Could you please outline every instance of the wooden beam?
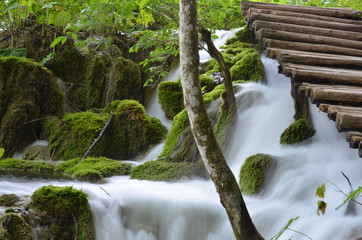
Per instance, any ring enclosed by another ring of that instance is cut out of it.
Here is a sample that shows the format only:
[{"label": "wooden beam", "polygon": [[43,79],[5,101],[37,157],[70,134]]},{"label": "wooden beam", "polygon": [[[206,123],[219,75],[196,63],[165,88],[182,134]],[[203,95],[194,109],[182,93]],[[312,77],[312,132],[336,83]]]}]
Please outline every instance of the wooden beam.
[{"label": "wooden beam", "polygon": [[242,11],[245,17],[247,13],[249,8],[265,8],[273,10],[277,10],[294,12],[306,14],[311,14],[325,16],[343,18],[350,19],[361,20],[361,12],[353,10],[346,10],[342,8],[324,8],[308,6],[301,6],[284,4],[280,4],[266,3],[256,2],[242,1]]},{"label": "wooden beam", "polygon": [[361,50],[350,48],[334,46],[322,44],[315,44],[309,43],[295,42],[279,40],[271,39],[267,38],[263,38],[262,45],[266,48],[277,48],[295,50],[313,52],[325,53],[330,54],[336,54],[353,56],[362,57],[362,50]]},{"label": "wooden beam", "polygon": [[352,129],[352,130],[356,130],[361,131],[362,129],[362,113],[340,112],[338,112],[336,118],[336,125],[337,129],[339,132]]},{"label": "wooden beam", "polygon": [[288,16],[282,16],[276,15],[264,14],[253,12],[251,12],[248,20],[246,21],[250,24],[257,20],[259,20],[278,23],[282,23],[299,25],[322,28],[333,29],[345,31],[357,32],[362,33],[362,25],[350,24],[318,20],[312,19],[300,18]]},{"label": "wooden beam", "polygon": [[352,136],[357,136],[362,137],[362,132],[353,131],[349,131],[348,133],[347,131],[346,137],[346,141],[349,142]]},{"label": "wooden beam", "polygon": [[249,13],[252,12],[275,15],[285,16],[289,16],[303,18],[319,20],[325,21],[336,22],[351,24],[353,24],[362,25],[362,21],[360,20],[354,20],[342,18],[331,17],[318,15],[306,13],[301,13],[295,12],[275,10],[264,8],[249,8],[247,12],[248,15],[246,17],[248,18]]},{"label": "wooden beam", "polygon": [[285,63],[291,63],[307,65],[323,66],[351,68],[362,69],[362,57],[356,57],[350,56],[329,54],[315,53],[302,51],[288,50],[276,48],[267,48],[266,55],[268,57],[277,59],[280,64]]},{"label": "wooden beam", "polygon": [[361,42],[357,41],[329,37],[307,34],[295,33],[264,28],[262,28],[255,32],[257,40],[260,42],[265,38],[294,42],[305,43],[322,44],[341,47],[348,48],[357,49],[362,50],[362,46]]},{"label": "wooden beam", "polygon": [[276,22],[272,22],[260,20],[255,20],[252,25],[252,28],[256,31],[262,28],[267,28],[269,29],[285,31],[297,33],[308,34],[323,36],[336,38],[347,39],[357,41],[362,41],[362,33],[352,32],[350,31],[338,30],[327,28],[315,27],[300,25],[285,23]]}]

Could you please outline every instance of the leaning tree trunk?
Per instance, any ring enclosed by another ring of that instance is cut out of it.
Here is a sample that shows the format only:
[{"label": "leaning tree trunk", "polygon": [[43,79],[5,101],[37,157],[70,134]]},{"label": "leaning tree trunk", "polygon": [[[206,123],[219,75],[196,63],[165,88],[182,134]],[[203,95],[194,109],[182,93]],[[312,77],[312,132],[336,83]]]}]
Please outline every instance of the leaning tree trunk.
[{"label": "leaning tree trunk", "polygon": [[228,67],[222,55],[214,45],[214,44],[211,38],[211,34],[210,31],[204,28],[200,28],[201,37],[201,41],[205,42],[207,45],[208,51],[211,57],[215,59],[218,63],[220,67],[224,78],[225,92],[222,96],[224,101],[223,104],[222,108],[227,114],[231,114],[232,117],[237,116],[237,112],[235,96],[234,94],[232,82],[232,78]]},{"label": "leaning tree trunk", "polygon": [[235,235],[236,239],[251,240],[258,240],[263,239],[257,231],[250,217],[236,180],[225,159],[217,142],[203,101],[199,79],[199,65],[198,44],[197,19],[196,0],[180,0],[180,26],[179,30],[180,46],[181,83],[182,83],[184,98],[184,104],[188,114],[192,131],[200,153],[207,169],[219,195],[222,203],[225,208]]}]

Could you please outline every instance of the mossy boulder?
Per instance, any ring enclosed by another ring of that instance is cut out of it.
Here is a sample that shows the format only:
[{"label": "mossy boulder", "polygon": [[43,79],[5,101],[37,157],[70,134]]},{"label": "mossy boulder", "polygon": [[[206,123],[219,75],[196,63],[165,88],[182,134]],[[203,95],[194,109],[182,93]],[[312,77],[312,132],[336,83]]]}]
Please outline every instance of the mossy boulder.
[{"label": "mossy boulder", "polygon": [[80,162],[80,158],[73,159],[62,163],[56,167],[56,171],[63,172],[81,180],[96,181],[101,181],[104,177],[108,177],[116,175],[126,175],[130,174],[131,169],[132,165],[129,163],[124,163],[120,161],[105,158],[101,157],[102,158],[86,158]]},{"label": "mossy boulder", "polygon": [[75,239],[84,240],[89,240],[94,239],[94,227],[92,215],[89,203],[88,202],[88,196],[82,190],[78,190],[72,187],[59,187],[50,185],[39,188],[35,191],[31,197],[31,213],[34,217],[34,222],[40,226],[42,239],[56,239],[71,240]]},{"label": "mossy boulder", "polygon": [[166,130],[159,120],[147,115],[143,106],[138,102],[134,100],[125,100],[121,101],[117,100],[107,105],[104,109],[97,112],[84,112],[65,115],[61,122],[54,119],[49,120],[53,123],[56,122],[57,126],[47,123],[45,129],[49,133],[50,152],[54,152],[54,159],[60,159],[65,160],[83,156],[86,151],[97,137],[110,117],[110,112],[113,111],[114,116],[100,140],[91,151],[89,156],[102,156],[114,159],[130,159],[148,149],[149,146],[160,142],[166,134]]},{"label": "mossy boulder", "polygon": [[296,144],[313,136],[314,136],[315,132],[316,132],[306,119],[300,119],[298,120],[297,120],[293,123],[281,134],[280,139],[280,143],[283,144]]},{"label": "mossy boulder", "polygon": [[64,97],[57,84],[53,78],[51,72],[39,64],[29,59],[13,57],[1,57],[0,62],[0,146],[5,149],[5,157],[11,156],[15,151],[28,145],[39,137],[41,130],[41,121],[34,121],[50,115],[62,116],[63,112],[63,107]]},{"label": "mossy boulder", "polygon": [[6,213],[5,215],[0,218],[0,239],[5,240],[32,240],[33,238],[32,234],[32,230],[29,224],[20,216],[14,213]]},{"label": "mossy boulder", "polygon": [[50,158],[50,156],[49,151],[47,146],[43,146],[37,145],[30,148],[23,154],[22,159],[27,160],[49,160]]},{"label": "mossy boulder", "polygon": [[21,200],[17,195],[13,194],[4,194],[0,196],[0,206],[10,207],[14,206],[17,202],[21,201]]},{"label": "mossy boulder", "polygon": [[167,118],[172,120],[183,108],[184,110],[183,96],[181,82],[179,81],[165,81],[167,82],[163,82],[158,85],[158,98],[166,117]]},{"label": "mossy boulder", "polygon": [[246,26],[245,25],[242,29],[237,32],[236,32],[234,37],[230,38],[227,40],[226,44],[229,45],[237,41],[239,41],[250,44],[256,44],[257,42],[255,38],[255,36],[252,30],[251,30]]},{"label": "mossy boulder", "polygon": [[211,77],[207,75],[203,74],[200,74],[199,77],[200,82],[202,90],[206,93],[206,92],[210,92],[211,91],[215,88],[216,84],[215,80]]},{"label": "mossy boulder", "polygon": [[271,165],[272,159],[270,155],[258,153],[247,158],[241,168],[239,176],[239,182],[241,189],[242,193],[247,195],[259,193],[262,189],[265,183],[266,178]]},{"label": "mossy boulder", "polygon": [[230,68],[230,72],[233,80],[259,81],[263,79],[265,74],[264,71],[264,67],[260,59],[259,53],[258,52],[254,50],[244,55],[240,60],[235,63],[235,65]]}]

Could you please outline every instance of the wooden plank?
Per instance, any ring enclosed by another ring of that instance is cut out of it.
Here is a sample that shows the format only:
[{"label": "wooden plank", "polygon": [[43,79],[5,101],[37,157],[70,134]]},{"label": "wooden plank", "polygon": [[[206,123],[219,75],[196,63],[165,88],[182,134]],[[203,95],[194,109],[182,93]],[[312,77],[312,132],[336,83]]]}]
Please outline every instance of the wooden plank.
[{"label": "wooden plank", "polygon": [[350,113],[362,113],[362,108],[356,107],[347,106],[337,105],[330,105],[328,108],[328,112],[327,110],[328,116],[329,118],[335,121],[336,119],[336,117],[339,112]]},{"label": "wooden plank", "polygon": [[251,12],[248,21],[249,24],[255,22],[253,21],[260,20],[269,22],[282,23],[300,25],[312,27],[314,27],[332,29],[346,31],[357,32],[362,33],[362,25],[350,24],[318,20],[312,19],[300,18],[288,16],[282,16],[266,14]]},{"label": "wooden plank", "polygon": [[346,141],[349,142],[352,136],[357,136],[362,137],[362,132],[353,131],[349,131],[348,133],[347,131],[346,137]]},{"label": "wooden plank", "polygon": [[287,49],[304,51],[320,53],[337,54],[345,55],[362,57],[362,50],[361,50],[350,48],[335,46],[328,45],[324,44],[315,44],[309,43],[295,42],[279,40],[266,38],[263,38],[262,45],[266,48],[276,48]]},{"label": "wooden plank", "polygon": [[254,12],[258,13],[275,15],[286,16],[290,16],[295,17],[312,19],[319,20],[334,22],[338,22],[342,23],[353,24],[362,25],[362,21],[360,20],[353,20],[349,19],[332,17],[317,15],[314,14],[293,12],[287,11],[275,10],[264,8],[249,8],[247,12],[247,19],[250,12]]},{"label": "wooden plank", "polygon": [[349,144],[350,148],[354,148],[354,149],[358,148],[360,143],[362,140],[362,136],[352,136],[349,142]]},{"label": "wooden plank", "polygon": [[242,1],[242,11],[245,17],[249,8],[265,8],[274,10],[278,10],[294,12],[308,14],[312,14],[317,15],[334,17],[350,19],[361,20],[361,12],[353,10],[347,10],[340,8],[323,8],[308,6],[302,6],[282,4],[264,3],[256,2]]},{"label": "wooden plank", "polygon": [[287,50],[275,48],[268,48],[266,52],[266,56],[270,58],[276,58],[280,64],[285,63],[285,62],[299,64],[308,65],[327,66],[338,67],[353,68],[362,69],[362,58],[358,57],[348,56],[343,55],[325,54],[319,53],[319,54],[308,52],[303,51]]},{"label": "wooden plank", "polygon": [[362,129],[362,113],[338,112],[336,118],[336,125],[337,129],[339,132],[352,129],[352,130],[356,130],[361,131]]},{"label": "wooden plank", "polygon": [[360,142],[359,146],[358,150],[359,148],[358,152],[360,158],[361,157],[362,159],[362,142]]},{"label": "wooden plank", "polygon": [[293,32],[282,31],[264,28],[262,28],[255,32],[257,40],[262,43],[263,38],[275,39],[280,40],[296,42],[305,43],[322,44],[341,47],[348,48],[352,48],[362,50],[362,46],[361,42],[357,41],[343,39],[320,36],[308,34],[292,33]]},{"label": "wooden plank", "polygon": [[259,20],[257,20],[252,23],[252,28],[256,31],[262,28],[267,28],[269,29],[285,31],[297,33],[317,35],[336,38],[347,39],[357,41],[362,41],[362,33],[351,32],[351,31],[338,30],[327,28],[314,27],[301,25],[291,24],[287,23],[273,22]]}]

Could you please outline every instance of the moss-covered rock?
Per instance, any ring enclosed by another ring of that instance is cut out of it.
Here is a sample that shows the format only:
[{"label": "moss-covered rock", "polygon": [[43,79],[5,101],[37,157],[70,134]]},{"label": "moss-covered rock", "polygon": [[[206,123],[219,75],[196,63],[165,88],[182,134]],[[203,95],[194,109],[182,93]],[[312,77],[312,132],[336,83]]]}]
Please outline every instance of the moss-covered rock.
[{"label": "moss-covered rock", "polygon": [[0,206],[10,207],[14,206],[17,202],[21,201],[21,200],[17,195],[13,194],[4,194],[0,196]]},{"label": "moss-covered rock", "polygon": [[45,186],[38,189],[32,194],[31,212],[34,217],[34,221],[41,227],[42,239],[58,239],[71,240],[75,239],[84,240],[89,240],[94,239],[94,227],[92,215],[88,201],[88,196],[83,191],[70,187],[60,187],[49,185],[50,186]]},{"label": "moss-covered rock", "polygon": [[23,218],[20,216],[16,214],[12,213],[6,213],[5,215],[0,218],[0,239],[5,240],[32,240],[33,238],[32,234],[32,230],[29,224],[25,222]]},{"label": "moss-covered rock", "polygon": [[13,171],[22,173],[41,174],[53,174],[54,172],[54,164],[53,164],[49,162],[31,161],[18,159],[8,158],[6,159],[0,160],[0,170]]},{"label": "moss-covered rock", "polygon": [[204,74],[200,74],[199,77],[200,82],[202,90],[204,91],[202,92],[209,92],[213,90],[215,88],[216,84],[215,80],[211,77]]},{"label": "moss-covered rock", "polygon": [[227,40],[226,44],[229,45],[237,41],[240,41],[246,43],[252,44],[256,44],[257,42],[254,35],[252,30],[251,30],[246,26],[245,25],[242,29],[237,32],[236,32],[234,37],[230,38]]},{"label": "moss-covered rock", "polygon": [[39,64],[28,59],[12,57],[1,57],[0,62],[0,146],[6,150],[5,157],[11,156],[15,151],[28,145],[39,137],[41,129],[41,122],[32,120],[41,119],[49,115],[54,115],[61,116],[63,113],[63,105],[64,97],[57,84],[53,78],[51,72]]},{"label": "moss-covered rock", "polygon": [[163,82],[158,85],[158,98],[166,117],[167,118],[172,120],[183,108],[184,110],[183,96],[181,82],[179,81],[166,81],[168,82]]},{"label": "moss-covered rock", "polygon": [[237,80],[256,81],[262,80],[264,77],[264,67],[260,59],[259,54],[259,53],[254,50],[254,51],[248,53],[243,56],[242,59],[236,62],[235,65],[230,68],[230,72],[233,80]]},{"label": "moss-covered rock", "polygon": [[256,154],[247,158],[241,168],[239,178],[239,182],[242,192],[247,195],[259,193],[264,185],[272,160],[271,156],[266,154]]},{"label": "moss-covered rock", "polygon": [[[46,124],[50,129],[50,152],[54,152],[54,159],[60,159],[65,160],[83,156],[86,151],[97,137],[110,117],[110,111],[114,111],[114,116],[100,140],[91,151],[89,156],[102,156],[114,159],[130,159],[148,149],[149,146],[160,142],[166,134],[166,130],[159,120],[148,116],[145,111],[144,107],[138,102],[134,100],[126,100],[120,101],[118,100],[111,103],[98,113],[90,112],[85,112],[68,114],[59,122],[57,127],[51,126],[51,124]],[[49,120],[53,122],[58,122],[54,119]]]},{"label": "moss-covered rock", "polygon": [[295,144],[302,141],[307,139],[313,136],[316,132],[306,119],[301,119],[297,120],[292,124],[281,134],[280,141],[281,144]]},{"label": "moss-covered rock", "polygon": [[62,163],[56,167],[56,171],[60,171],[70,175],[73,177],[83,180],[98,181],[103,179],[104,177],[108,177],[118,175],[126,175],[130,174],[131,169],[132,165],[129,163],[124,163],[120,161],[105,158],[101,157],[102,158],[85,158],[83,161],[79,162],[80,158],[73,159]]},{"label": "moss-covered rock", "polygon": [[168,181],[182,178],[183,177],[202,177],[207,178],[208,174],[201,159],[199,161],[193,162],[168,162],[165,160],[149,161],[132,169],[131,174],[131,178],[135,179],[139,179],[157,181]]},{"label": "moss-covered rock", "polygon": [[44,146],[37,145],[30,148],[23,154],[22,159],[27,160],[49,160],[50,158],[48,147]]}]

